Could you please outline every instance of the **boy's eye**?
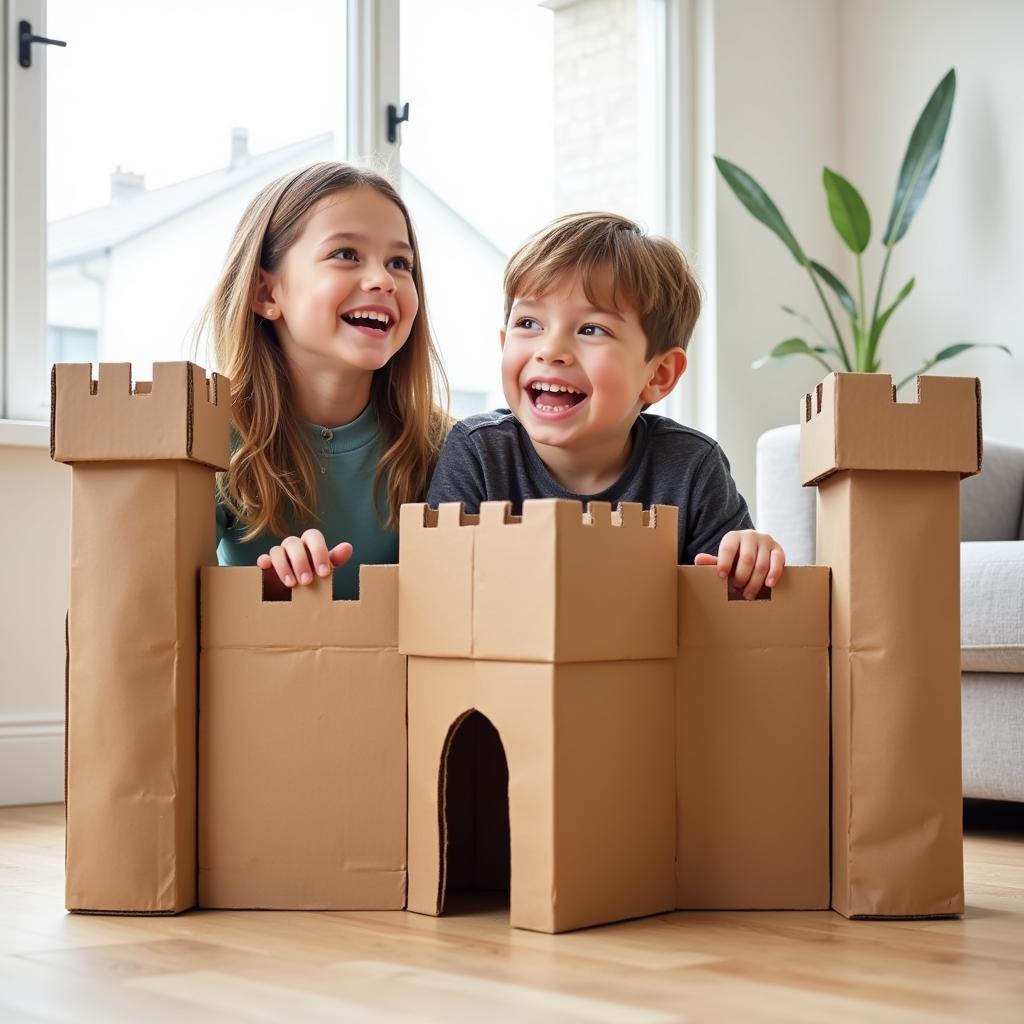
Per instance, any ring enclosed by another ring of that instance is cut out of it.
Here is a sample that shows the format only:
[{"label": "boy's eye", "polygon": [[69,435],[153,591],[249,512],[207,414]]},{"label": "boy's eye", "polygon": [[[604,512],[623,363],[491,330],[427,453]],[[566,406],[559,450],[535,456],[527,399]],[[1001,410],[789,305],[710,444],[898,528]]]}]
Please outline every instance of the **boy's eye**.
[{"label": "boy's eye", "polygon": [[584,324],[580,329],[578,333],[584,336],[608,336],[610,332],[598,324]]},{"label": "boy's eye", "polygon": [[395,256],[388,261],[389,265],[396,269],[411,273],[413,267],[411,260],[403,256]]},{"label": "boy's eye", "polygon": [[538,321],[530,317],[521,317],[516,322],[515,326],[530,330],[536,329],[540,326]]}]

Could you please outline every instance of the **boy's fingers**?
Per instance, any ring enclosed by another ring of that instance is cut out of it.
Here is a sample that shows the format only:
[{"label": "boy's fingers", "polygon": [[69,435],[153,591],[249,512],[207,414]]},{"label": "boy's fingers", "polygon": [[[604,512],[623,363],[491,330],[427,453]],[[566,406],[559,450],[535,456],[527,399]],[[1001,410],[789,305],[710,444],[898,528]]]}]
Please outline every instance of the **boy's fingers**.
[{"label": "boy's fingers", "polygon": [[276,545],[270,549],[269,556],[272,566],[282,583],[289,587],[294,587],[297,583],[287,556],[282,547],[278,545]]},{"label": "boy's fingers", "polygon": [[770,567],[771,549],[767,546],[759,546],[754,567],[747,585],[744,591],[744,599],[751,600],[756,598],[760,592]]},{"label": "boy's fingers", "polygon": [[751,536],[744,536],[740,542],[734,568],[733,585],[736,589],[743,589],[751,577],[756,561],[758,544]]},{"label": "boy's fingers", "polygon": [[779,581],[782,575],[785,564],[785,554],[781,547],[776,546],[771,550],[770,566],[766,584],[770,587],[775,586]]},{"label": "boy's fingers", "polygon": [[330,562],[336,567],[344,565],[350,558],[353,552],[353,548],[351,544],[343,541],[330,550],[329,555]]},{"label": "boy's fingers", "polygon": [[330,575],[330,558],[323,533],[316,529],[309,529],[302,534],[301,539],[307,549],[310,561],[316,573],[322,577]]},{"label": "boy's fingers", "polygon": [[310,584],[313,580],[313,571],[309,561],[305,544],[300,538],[292,536],[284,539],[281,545],[287,556],[295,576],[301,584]]},{"label": "boy's fingers", "polygon": [[720,543],[717,560],[719,576],[726,577],[733,571],[733,567],[741,542],[738,534],[730,532],[726,534]]},{"label": "boy's fingers", "polygon": [[718,557],[709,553],[700,553],[695,556],[694,565],[699,566],[715,565],[718,561]]}]

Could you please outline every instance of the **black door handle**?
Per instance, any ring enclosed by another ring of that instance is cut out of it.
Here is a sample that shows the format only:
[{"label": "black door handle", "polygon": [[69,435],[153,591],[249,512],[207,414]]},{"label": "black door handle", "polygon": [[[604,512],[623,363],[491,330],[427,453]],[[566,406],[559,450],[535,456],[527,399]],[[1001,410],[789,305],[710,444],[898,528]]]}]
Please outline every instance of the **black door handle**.
[{"label": "black door handle", "polygon": [[31,67],[31,44],[36,43],[66,47],[66,41],[39,36],[32,33],[32,27],[30,22],[23,20],[19,22],[19,64],[25,68]]}]

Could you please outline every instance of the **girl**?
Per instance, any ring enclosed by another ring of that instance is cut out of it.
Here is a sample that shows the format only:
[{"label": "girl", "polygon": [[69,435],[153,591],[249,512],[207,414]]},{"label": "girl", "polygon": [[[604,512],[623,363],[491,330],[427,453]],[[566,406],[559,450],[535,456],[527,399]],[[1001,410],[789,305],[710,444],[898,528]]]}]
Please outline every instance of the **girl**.
[{"label": "girl", "polygon": [[218,477],[218,561],[231,565],[257,564],[265,570],[265,589],[283,597],[284,590],[334,572],[334,597],[357,598],[359,563],[397,563],[397,516],[401,503],[421,500],[449,421],[435,401],[435,379],[443,385],[443,371],[429,331],[415,236],[404,202],[388,181],[374,172],[343,163],[323,162],[285,174],[265,187],[247,207],[232,241],[224,270],[203,320],[211,326],[218,366],[232,381],[234,445],[229,470]]}]

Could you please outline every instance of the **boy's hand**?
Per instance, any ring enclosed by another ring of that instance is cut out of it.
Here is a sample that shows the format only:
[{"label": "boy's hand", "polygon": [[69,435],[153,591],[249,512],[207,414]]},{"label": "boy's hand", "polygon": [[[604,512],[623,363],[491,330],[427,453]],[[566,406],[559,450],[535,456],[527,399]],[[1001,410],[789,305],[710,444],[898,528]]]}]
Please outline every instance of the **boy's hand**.
[{"label": "boy's hand", "polygon": [[280,544],[271,548],[269,553],[260,555],[257,560],[257,566],[266,571],[274,570],[280,582],[289,588],[312,583],[316,575],[323,577],[329,576],[332,566],[336,568],[345,564],[351,556],[353,549],[351,544],[343,542],[328,550],[324,536],[320,530],[309,529],[299,537],[293,536],[285,538]]},{"label": "boy's hand", "polygon": [[773,587],[781,577],[785,563],[785,555],[781,546],[768,534],[750,530],[728,532],[722,539],[717,556],[705,553],[697,554],[694,565],[717,565],[720,578],[732,575],[730,582],[735,589],[743,591],[743,597],[748,600],[756,598],[763,585]]}]

